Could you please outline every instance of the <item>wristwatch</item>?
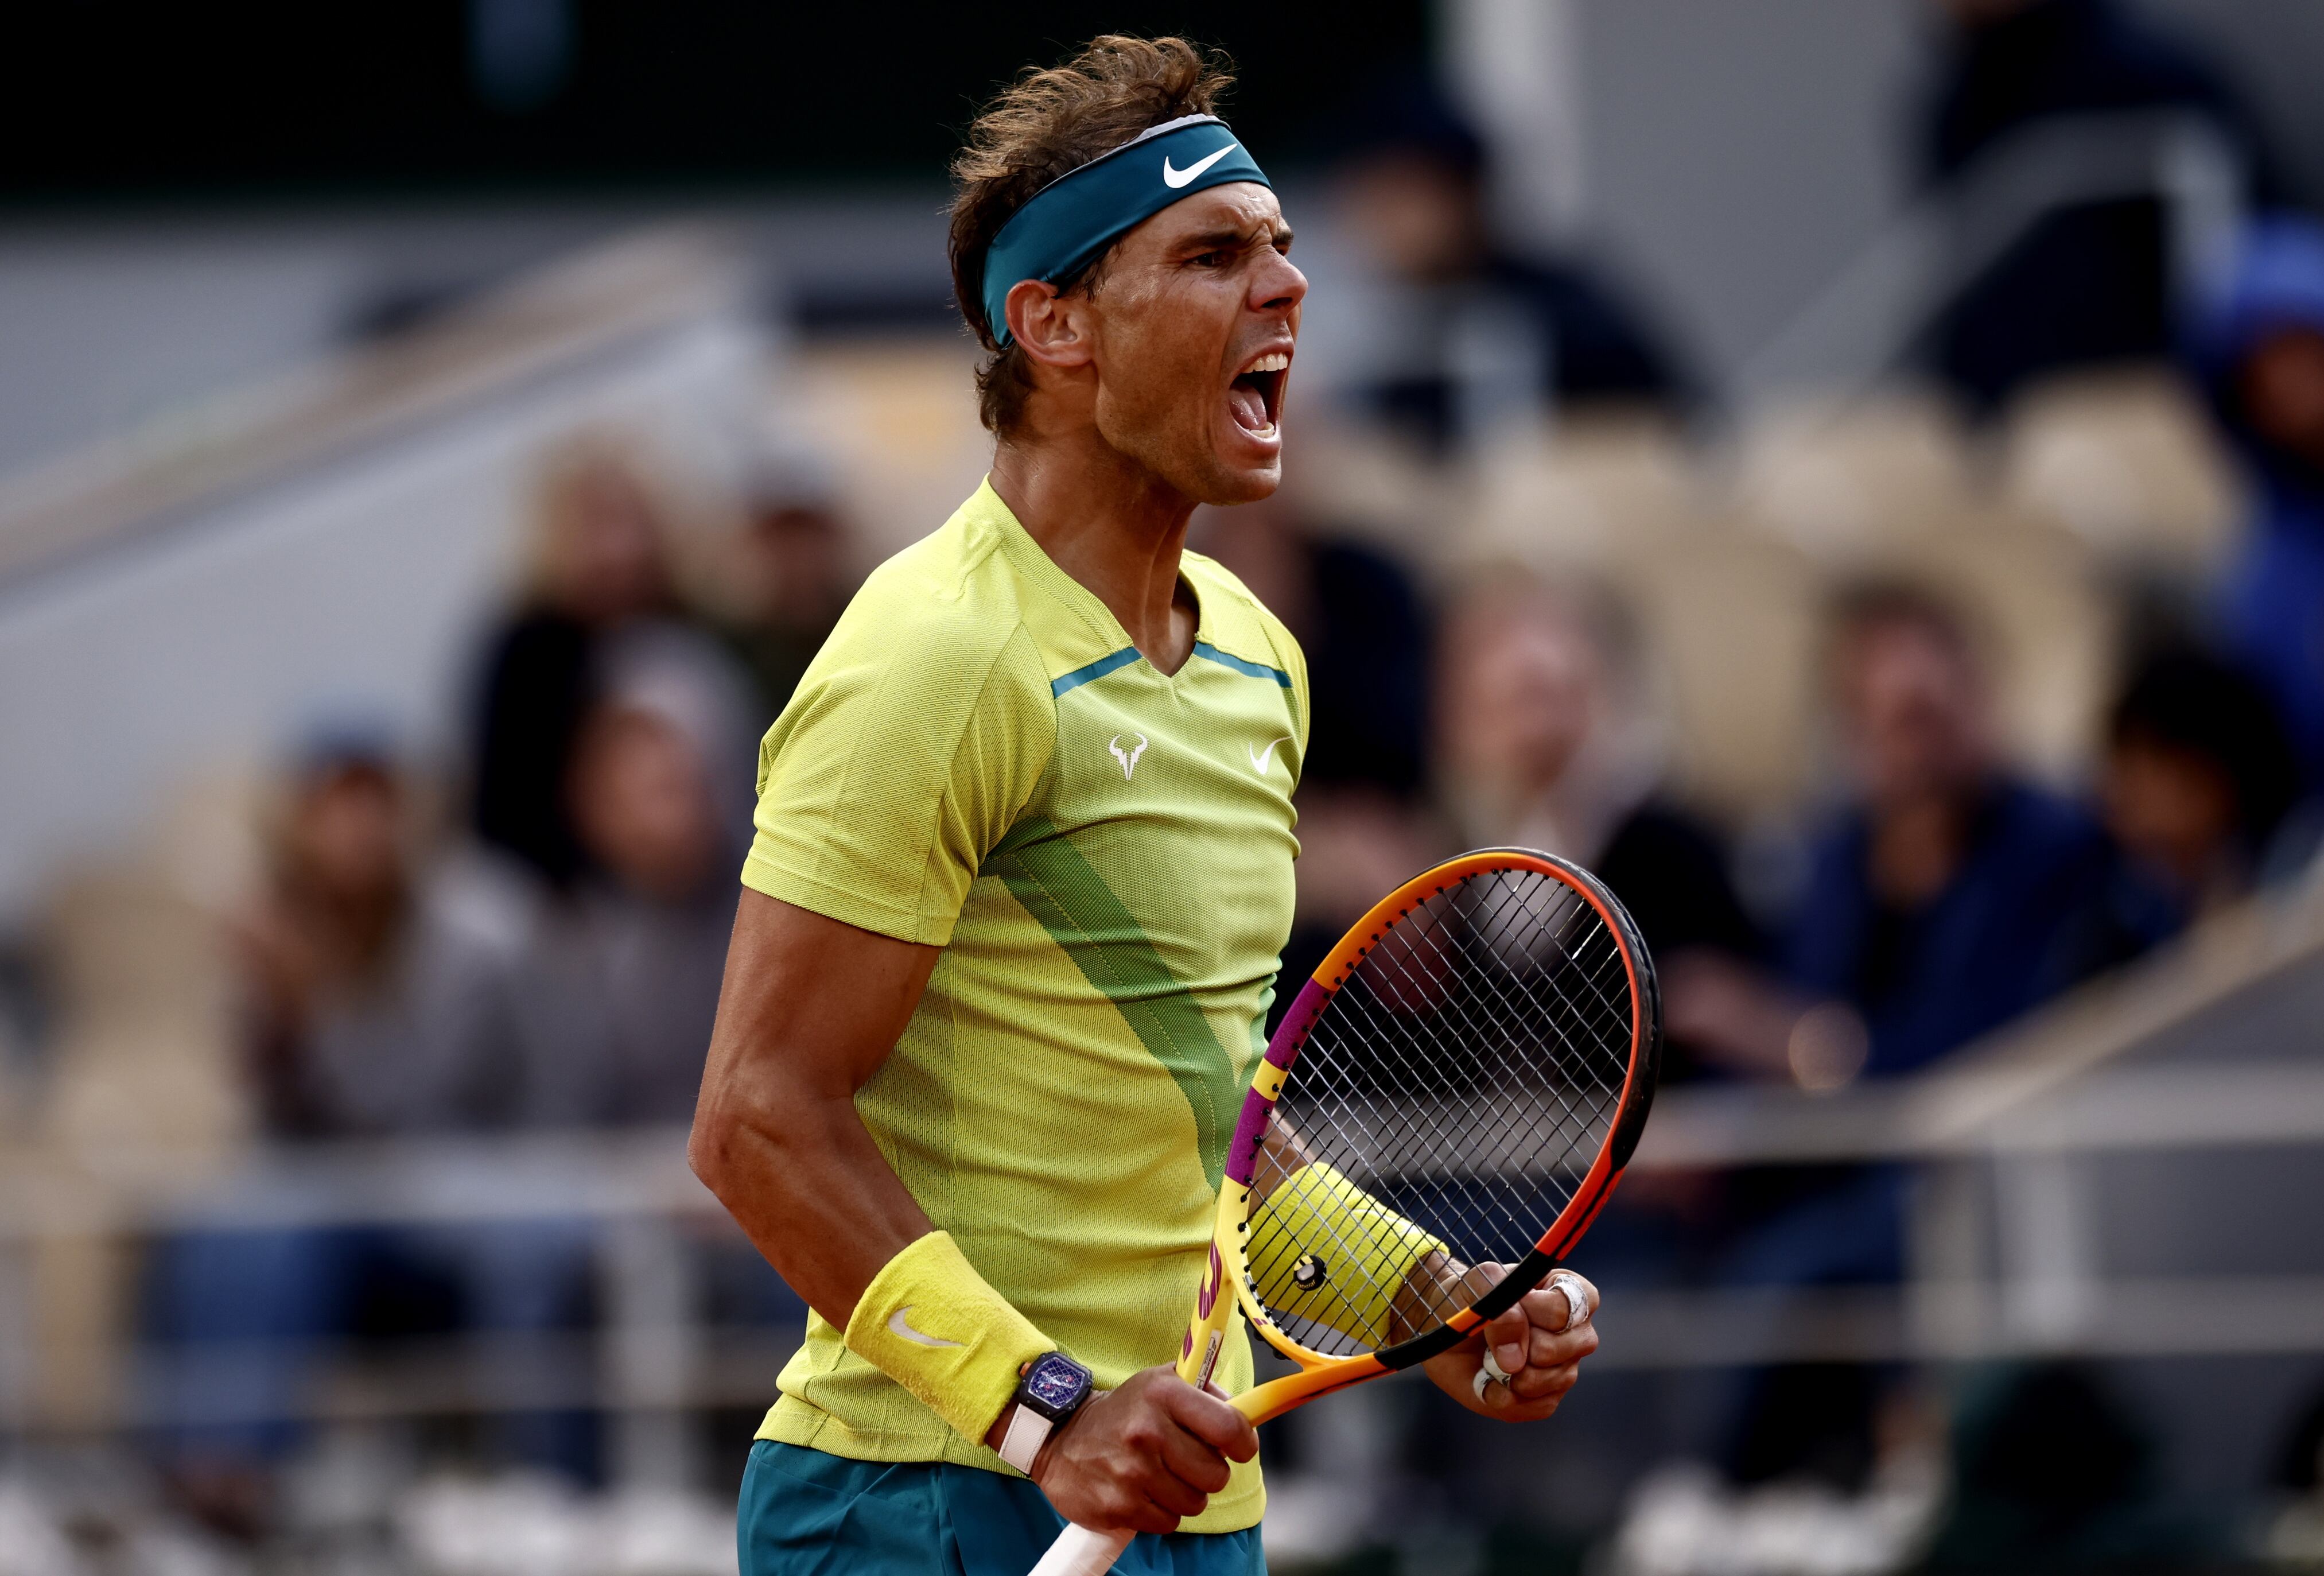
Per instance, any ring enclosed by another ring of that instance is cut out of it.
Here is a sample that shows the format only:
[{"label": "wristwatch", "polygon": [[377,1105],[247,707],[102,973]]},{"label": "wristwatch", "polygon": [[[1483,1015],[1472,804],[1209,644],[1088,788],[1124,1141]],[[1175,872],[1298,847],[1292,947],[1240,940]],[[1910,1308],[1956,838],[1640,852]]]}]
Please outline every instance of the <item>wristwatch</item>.
[{"label": "wristwatch", "polygon": [[1023,1372],[1014,1396],[1014,1408],[998,1452],[1007,1463],[1029,1476],[1039,1450],[1056,1427],[1070,1419],[1092,1395],[1093,1378],[1091,1370],[1059,1351],[1051,1351],[1035,1359]]}]

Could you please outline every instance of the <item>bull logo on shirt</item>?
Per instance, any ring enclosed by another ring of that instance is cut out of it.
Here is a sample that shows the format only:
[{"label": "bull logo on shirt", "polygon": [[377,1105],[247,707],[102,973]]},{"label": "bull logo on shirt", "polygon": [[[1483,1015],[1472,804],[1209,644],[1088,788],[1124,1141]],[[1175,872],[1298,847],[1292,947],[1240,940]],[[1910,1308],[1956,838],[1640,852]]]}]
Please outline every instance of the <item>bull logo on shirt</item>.
[{"label": "bull logo on shirt", "polygon": [[1121,735],[1117,733],[1109,743],[1109,751],[1121,766],[1126,782],[1130,780],[1136,765],[1148,745],[1148,739],[1142,733],[1136,735],[1137,743],[1125,752],[1120,744]]}]

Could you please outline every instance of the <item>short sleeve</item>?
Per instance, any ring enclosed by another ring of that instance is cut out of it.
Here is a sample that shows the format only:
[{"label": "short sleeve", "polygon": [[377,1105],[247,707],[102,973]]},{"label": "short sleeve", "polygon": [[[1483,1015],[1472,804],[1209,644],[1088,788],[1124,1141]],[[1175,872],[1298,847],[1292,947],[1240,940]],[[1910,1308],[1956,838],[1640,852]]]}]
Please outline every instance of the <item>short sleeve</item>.
[{"label": "short sleeve", "polygon": [[761,745],[755,834],[742,878],[754,890],[868,930],[922,945],[945,945],[978,868],[1028,802],[1055,744],[1055,714],[1038,653],[1020,624],[982,622],[960,603],[927,604],[924,617],[877,618],[861,603],[844,619]]}]

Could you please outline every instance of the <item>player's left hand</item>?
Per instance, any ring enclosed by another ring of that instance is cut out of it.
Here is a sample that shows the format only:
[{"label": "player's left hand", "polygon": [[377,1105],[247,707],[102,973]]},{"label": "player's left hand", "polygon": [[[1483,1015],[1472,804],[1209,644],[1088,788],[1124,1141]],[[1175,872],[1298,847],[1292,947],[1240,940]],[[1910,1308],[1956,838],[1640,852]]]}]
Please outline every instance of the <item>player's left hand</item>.
[{"label": "player's left hand", "polygon": [[[1550,1416],[1577,1380],[1579,1362],[1598,1348],[1598,1335],[1591,1319],[1600,1301],[1596,1287],[1577,1275],[1535,1288],[1468,1339],[1423,1365],[1434,1383],[1469,1410],[1506,1422],[1534,1421]],[[1587,1303],[1580,1322],[1568,1330],[1569,1306],[1563,1286],[1578,1281]],[[1477,1384],[1489,1343],[1509,1382]],[[1508,1272],[1505,1265],[1477,1265],[1469,1273],[1490,1275],[1496,1282]]]}]

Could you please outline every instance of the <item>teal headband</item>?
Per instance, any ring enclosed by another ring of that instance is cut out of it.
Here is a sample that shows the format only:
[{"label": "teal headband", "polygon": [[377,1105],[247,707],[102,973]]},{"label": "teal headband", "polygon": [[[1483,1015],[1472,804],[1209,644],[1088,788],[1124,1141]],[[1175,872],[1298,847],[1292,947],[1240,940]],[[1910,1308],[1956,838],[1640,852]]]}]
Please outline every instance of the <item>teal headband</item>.
[{"label": "teal headband", "polygon": [[1028,279],[1052,282],[1069,276],[1098,257],[1114,240],[1160,210],[1203,189],[1237,180],[1271,184],[1222,122],[1213,115],[1192,115],[1164,124],[1050,182],[1020,207],[1001,229],[987,251],[982,275],[982,303],[996,343],[1004,347],[1011,341],[1004,308],[1013,285]]}]

